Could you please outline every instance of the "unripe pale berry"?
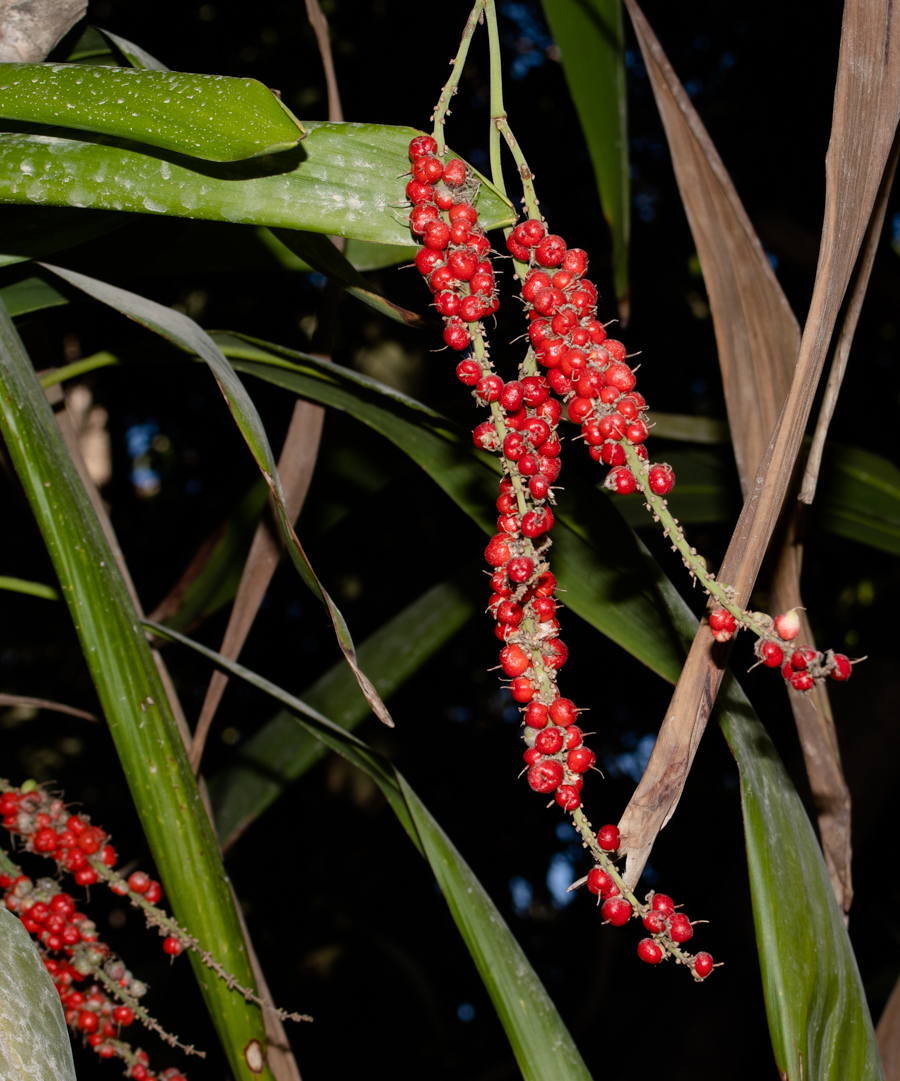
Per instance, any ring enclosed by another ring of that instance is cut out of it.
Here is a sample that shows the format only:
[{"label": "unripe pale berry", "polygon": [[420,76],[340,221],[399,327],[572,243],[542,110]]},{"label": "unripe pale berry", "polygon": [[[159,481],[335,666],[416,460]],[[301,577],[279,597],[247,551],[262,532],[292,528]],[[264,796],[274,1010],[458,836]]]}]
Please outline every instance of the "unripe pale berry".
[{"label": "unripe pale berry", "polygon": [[799,614],[796,610],[791,610],[786,613],[778,615],[774,618],[774,628],[779,637],[786,641],[790,641],[797,637],[801,628],[801,622]]}]

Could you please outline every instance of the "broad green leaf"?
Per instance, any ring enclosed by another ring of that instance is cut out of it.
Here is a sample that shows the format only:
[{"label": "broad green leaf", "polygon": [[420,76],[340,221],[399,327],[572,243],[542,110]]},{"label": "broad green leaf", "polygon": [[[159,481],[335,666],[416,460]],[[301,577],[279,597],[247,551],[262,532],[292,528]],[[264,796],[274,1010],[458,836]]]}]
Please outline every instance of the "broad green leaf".
[{"label": "broad green leaf", "polygon": [[275,459],[259,414],[240,380],[215,343],[199,325],[185,315],[133,293],[75,272],[48,266],[46,268],[77,288],[126,315],[182,348],[201,357],[208,365],[225,397],[233,417],[271,491],[288,553],[297,571],[312,591],[324,604],[331,619],[339,645],[373,710],[386,725],[393,726],[390,716],[371,684],[356,662],[353,640],[342,614],[319,581],[298,539],[284,505],[284,496]]},{"label": "broad green leaf", "polygon": [[39,277],[30,277],[0,288],[0,299],[6,307],[10,316],[14,317],[68,303],[68,298]]},{"label": "broad green leaf", "polygon": [[175,633],[149,623],[147,627],[190,648],[218,664],[227,673],[242,679],[283,703],[312,735],[367,773],[379,786],[412,840],[429,863],[458,928],[492,1000],[525,1081],[590,1081],[589,1073],[565,1025],[550,998],[494,903],[455,847],[410,786],[389,761],[309,706],[256,674]]},{"label": "broad green leaf", "polygon": [[590,153],[603,211],[613,238],[614,283],[620,310],[626,318],[629,304],[628,259],[630,236],[630,193],[623,21],[620,0],[543,0],[543,7],[553,36],[561,51],[562,64]]},{"label": "broad green leaf", "polygon": [[[291,713],[283,711],[274,717],[239,750],[236,762],[211,779],[209,789],[217,830],[224,848],[282,794],[288,784],[308,770],[325,753],[323,745],[298,724]],[[478,607],[465,584],[450,581],[438,584],[400,612],[359,646],[358,659],[384,699],[391,695],[462,628]],[[369,708],[345,664],[337,663],[304,692],[303,701],[347,730],[351,731],[369,715]],[[467,585],[478,580],[474,570]]]},{"label": "broad green leaf", "polygon": [[74,129],[109,138],[133,142],[214,162],[234,162],[293,148],[304,134],[302,126],[271,91],[254,79],[79,64],[1,64],[0,69],[0,118],[26,124]]},{"label": "broad green leaf", "polygon": [[0,912],[0,956],[4,957],[0,970],[0,1076],[6,1081],[76,1081],[70,1041],[59,995],[31,937],[18,918],[4,908]]},{"label": "broad green leaf", "polygon": [[[499,465],[494,457],[475,451],[469,433],[415,400],[368,377],[314,357],[233,335],[215,334],[214,338],[239,371],[257,376],[311,400],[343,409],[393,442],[418,465],[489,535],[495,531],[494,505]],[[669,678],[677,652],[656,594],[646,585],[646,575],[623,520],[608,503],[594,500],[592,487],[568,479],[559,504],[552,551],[553,568],[563,588],[570,582],[566,605],[664,677]]]},{"label": "broad green leaf", "polygon": [[[418,132],[410,128],[344,123],[303,122],[309,134],[298,147],[277,155],[225,165],[107,145],[97,141],[78,141],[58,135],[0,134],[0,202],[126,211],[278,227],[343,236],[383,244],[409,246],[411,239],[407,217],[404,174],[409,170],[408,143]],[[493,229],[515,224],[514,208],[483,178],[476,203],[483,227]]]},{"label": "broad green leaf", "polygon": [[863,449],[826,444],[816,500],[810,510],[813,519],[830,532],[900,556],[900,469],[884,458]]},{"label": "broad green leaf", "polygon": [[59,592],[54,588],[45,584],[8,576],[0,576],[0,589],[21,593],[44,599],[56,601],[60,599]]},{"label": "broad green leaf", "polygon": [[[176,917],[245,988],[254,986],[239,920],[227,878],[164,688],[125,585],[28,358],[5,309],[0,306],[0,431],[52,560],[153,856]],[[192,951],[191,962],[206,1003],[236,1077],[248,1077],[242,1051],[253,1038],[266,1045],[262,1013],[217,978]]]},{"label": "broad green leaf", "polygon": [[[727,673],[717,703],[718,721],[739,768],[752,901],[770,1032],[780,1076],[788,1081],[884,1081],[867,1001],[852,948],[816,836],[798,794],[767,733],[735,678]],[[671,618],[686,646],[694,637],[698,621],[669,581],[662,577],[648,554]]]},{"label": "broad green leaf", "polygon": [[424,327],[428,322],[420,316],[393,303],[382,296],[360,275],[345,255],[338,250],[329,238],[320,233],[308,233],[291,230],[275,230],[274,234],[286,247],[304,260],[313,268],[341,286],[362,302],[391,319],[411,326]]},{"label": "broad green leaf", "polygon": [[167,66],[139,46],[107,30],[103,29],[98,32],[116,47],[134,68],[145,70],[164,71],[170,70]]}]

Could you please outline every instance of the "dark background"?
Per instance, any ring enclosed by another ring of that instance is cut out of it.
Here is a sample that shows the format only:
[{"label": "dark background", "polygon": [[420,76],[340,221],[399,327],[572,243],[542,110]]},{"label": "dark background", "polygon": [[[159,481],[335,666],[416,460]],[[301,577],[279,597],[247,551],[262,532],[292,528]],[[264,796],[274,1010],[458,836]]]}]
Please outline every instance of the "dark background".
[{"label": "dark background", "polygon": [[[570,828],[519,782],[516,719],[489,669],[496,655],[490,622],[480,616],[390,701],[396,731],[366,721],[360,734],[395,760],[492,894],[555,1000],[594,1076],[619,1080],[649,1065],[676,1079],[774,1077],[753,935],[736,769],[719,731],[711,725],[678,812],[653,852],[650,884],[673,895],[702,925],[693,940],[726,964],[702,987],[673,965],[650,971],[635,958],[636,931],[603,927],[586,894],[561,904],[558,883],[587,869]],[[298,783],[230,852],[229,867],[278,1003],[316,1018],[290,1031],[304,1081],[361,1072],[499,1081],[518,1074],[505,1037],[429,872],[370,781],[329,758]],[[771,3],[700,2],[684,7],[650,0],[644,10],[713,137],[801,322],[813,284],[842,6]],[[892,813],[897,785],[896,677],[891,649],[898,578],[893,558],[817,531],[808,538],[804,588],[818,642],[871,658],[832,698],[854,804],[855,886],[850,931],[876,1021],[900,968]],[[160,601],[198,547],[254,480],[254,467],[206,370],[173,364],[109,369],[88,380],[96,401],[109,410],[115,473],[104,496],[146,609]],[[484,547],[480,532],[400,452],[337,411],[329,411],[316,477],[298,530],[318,571],[342,607],[357,641]],[[711,320],[652,95],[629,28],[629,100],[633,171],[632,320],[622,337],[647,358],[639,390],[664,411],[724,417]],[[327,115],[321,65],[301,4],[190,4],[103,1],[90,6],[90,20],[142,46],[174,69],[255,77],[276,88],[301,120]],[[592,277],[610,299],[609,250],[589,160],[539,4],[502,3],[509,119],[528,157],[551,228],[592,253]],[[380,1],[327,4],[346,119],[426,128],[467,13],[464,3],[430,9]],[[166,304],[178,303],[206,327],[233,329],[304,349],[323,290],[316,278],[269,274],[225,275],[211,269],[150,275],[144,269],[184,236],[184,223],[153,221],[129,226],[109,275]],[[592,707],[593,744],[608,776],[591,784],[587,808],[596,823],[619,818],[669,697],[669,688],[609,641],[568,615],[563,625],[572,658],[562,678],[566,694]],[[0,711],[6,777],[54,781],[112,834],[125,857],[151,865],[106,731],[62,716]],[[835,442],[866,447],[896,460],[898,274],[891,239],[893,206],[832,433]],[[67,613],[8,592],[1,597],[0,690],[96,707]],[[434,335],[405,331],[346,298],[340,309],[334,360],[396,382],[447,414],[469,420],[472,409]],[[97,891],[90,908],[112,914],[107,940],[153,988],[145,1001],[165,1026],[210,1051],[207,1061],[186,1060],[146,1037],[154,1068],[177,1064],[194,1079],[222,1077],[226,1069],[183,958],[174,973],[136,916]],[[300,692],[339,656],[326,618],[293,572],[281,567],[242,657],[242,662]],[[105,348],[136,355],[147,336],[124,320],[76,303],[23,322],[22,330],[39,368]],[[487,59],[483,32],[473,46],[447,137],[457,151],[486,167]],[[203,767],[212,776],[274,710],[253,692],[232,685],[222,703]],[[742,680],[804,796],[808,795],[787,701],[774,674],[757,671]],[[19,504],[2,535],[2,573],[53,581],[36,532]],[[152,422],[170,441],[153,459],[160,492],[142,499],[132,481],[127,434]],[[207,667],[171,649],[167,654],[189,717],[198,713],[209,674]],[[387,270],[371,276],[398,303],[423,311],[427,300],[416,272]],[[269,386],[249,384],[277,447],[292,404]],[[717,564],[729,539],[724,524],[692,523],[691,540]],[[505,305],[494,341],[518,335],[515,304]],[[115,1074],[87,1052],[77,1062],[80,1078]],[[215,648],[225,627],[224,612],[195,633]],[[680,567],[645,529],[671,577]],[[574,457],[566,466],[595,481],[589,460]],[[750,667],[749,642],[735,651],[736,672]],[[6,505],[15,506],[16,490],[4,479]],[[484,587],[473,569],[473,596]]]}]

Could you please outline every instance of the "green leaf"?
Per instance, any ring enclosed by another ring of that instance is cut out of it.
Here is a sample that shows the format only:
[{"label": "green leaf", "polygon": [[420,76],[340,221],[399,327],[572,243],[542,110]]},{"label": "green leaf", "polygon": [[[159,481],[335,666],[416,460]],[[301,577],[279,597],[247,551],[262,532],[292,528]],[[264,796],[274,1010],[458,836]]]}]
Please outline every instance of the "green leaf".
[{"label": "green leaf", "polygon": [[[780,1076],[789,1081],[847,1081],[884,1081],[869,1009],[852,948],[816,836],[798,794],[767,733],[735,678],[728,672],[717,700],[718,721],[739,768],[752,901],[770,1033]],[[669,581],[663,578],[647,554],[673,621],[685,645],[694,639],[698,621]]]},{"label": "green leaf", "polygon": [[627,314],[629,292],[628,277],[628,258],[630,238],[630,193],[623,21],[620,0],[543,0],[543,6],[552,34],[561,51],[563,69],[589,149],[603,212],[612,233],[615,289],[620,308]]},{"label": "green leaf", "polygon": [[254,79],[79,64],[1,64],[0,69],[0,117],[28,125],[55,126],[133,142],[215,162],[234,162],[293,148],[304,135],[302,126],[273,93]]},{"label": "green leaf", "polygon": [[[304,122],[308,135],[300,146],[277,155],[225,165],[107,145],[97,141],[78,141],[58,135],[0,134],[0,202],[127,211],[279,227],[350,237],[375,243],[408,246],[411,240],[407,217],[404,174],[409,170],[408,143],[418,132],[410,128],[360,124]],[[501,228],[515,223],[514,208],[483,179],[476,202],[485,229]]]},{"label": "green leaf", "polygon": [[[460,427],[415,400],[368,377],[314,357],[234,335],[212,335],[238,370],[257,376],[311,400],[343,409],[393,442],[418,465],[489,535],[495,532],[494,502],[500,466],[494,457],[475,451],[470,435]],[[602,632],[667,679],[675,677],[680,666],[679,653],[658,598],[648,585],[643,563],[635,553],[630,531],[610,503],[596,499],[593,488],[571,479],[560,499],[553,537],[553,567],[563,589],[569,584],[566,606],[599,628]]]},{"label": "green leaf", "polygon": [[10,316],[14,317],[49,308],[68,304],[68,298],[42,279],[33,276],[0,288],[0,299],[6,307]]},{"label": "green leaf", "polygon": [[56,601],[60,599],[59,592],[54,588],[45,584],[8,576],[0,576],[0,589],[22,593],[44,599]]},{"label": "green leaf", "polygon": [[0,970],[0,1076],[6,1081],[76,1081],[70,1041],[59,995],[33,941],[18,918],[4,908],[0,912],[0,956],[4,957]]},{"label": "green leaf", "polygon": [[[222,862],[163,685],[125,585],[30,362],[5,310],[0,306],[0,431],[52,559],[143,827],[176,918],[247,988],[254,983],[235,906]],[[192,951],[191,963],[235,1076],[246,1077],[242,1051],[253,1038],[266,1045],[262,1014],[211,972]]]},{"label": "green leaf", "polygon": [[386,725],[393,726],[390,716],[368,679],[357,664],[354,644],[343,615],[319,581],[298,539],[284,505],[284,496],[275,459],[259,414],[240,380],[215,343],[195,322],[183,314],[128,291],[72,271],[45,266],[73,286],[119,311],[184,349],[201,357],[208,365],[225,397],[233,417],[270,489],[288,553],[296,569],[311,590],[324,604],[330,616],[339,645],[373,710]]},{"label": "green leaf", "polygon": [[827,444],[822,463],[817,498],[811,509],[814,520],[830,532],[896,555],[900,555],[900,469],[886,459],[863,449]]},{"label": "green leaf", "polygon": [[134,68],[146,70],[165,71],[170,70],[167,66],[139,46],[107,30],[102,29],[98,32],[116,47],[130,64]]},{"label": "green leaf", "polygon": [[273,234],[291,251],[300,257],[314,269],[328,277],[365,304],[391,319],[411,326],[424,327],[428,322],[420,316],[393,303],[382,296],[366,281],[352,265],[346,256],[338,250],[329,238],[319,233],[310,233],[278,229]]},{"label": "green leaf", "polygon": [[[248,824],[263,813],[282,793],[287,786],[314,765],[325,753],[323,745],[298,724],[291,713],[283,711],[274,717],[239,750],[236,762],[211,779],[209,788],[218,834],[226,848]],[[432,656],[465,624],[478,607],[461,582],[448,581],[434,586],[358,646],[358,659],[384,699],[389,697]],[[307,704],[350,732],[370,714],[369,708],[345,664],[335,664],[303,694]],[[474,571],[467,577],[469,586],[478,579]]]},{"label": "green leaf", "polygon": [[218,664],[225,672],[244,680],[283,703],[316,738],[366,772],[377,783],[416,846],[429,863],[458,928],[492,1000],[525,1081],[590,1081],[589,1073],[556,1008],[492,900],[461,855],[404,778],[389,761],[303,702],[251,671],[167,629],[146,622],[150,629],[185,645]]}]

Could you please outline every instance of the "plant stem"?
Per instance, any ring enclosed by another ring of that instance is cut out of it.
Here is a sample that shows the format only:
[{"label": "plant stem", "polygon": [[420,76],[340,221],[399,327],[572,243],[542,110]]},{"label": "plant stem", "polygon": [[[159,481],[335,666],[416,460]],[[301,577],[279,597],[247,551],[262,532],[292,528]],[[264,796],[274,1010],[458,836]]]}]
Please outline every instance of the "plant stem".
[{"label": "plant stem", "polygon": [[450,114],[449,105],[458,85],[474,31],[485,6],[485,0],[477,0],[466,23],[457,55],[452,62],[453,68],[452,74],[443,88],[432,116],[433,124],[433,136],[438,145],[437,156],[442,158],[445,152],[444,127],[446,116]]}]

